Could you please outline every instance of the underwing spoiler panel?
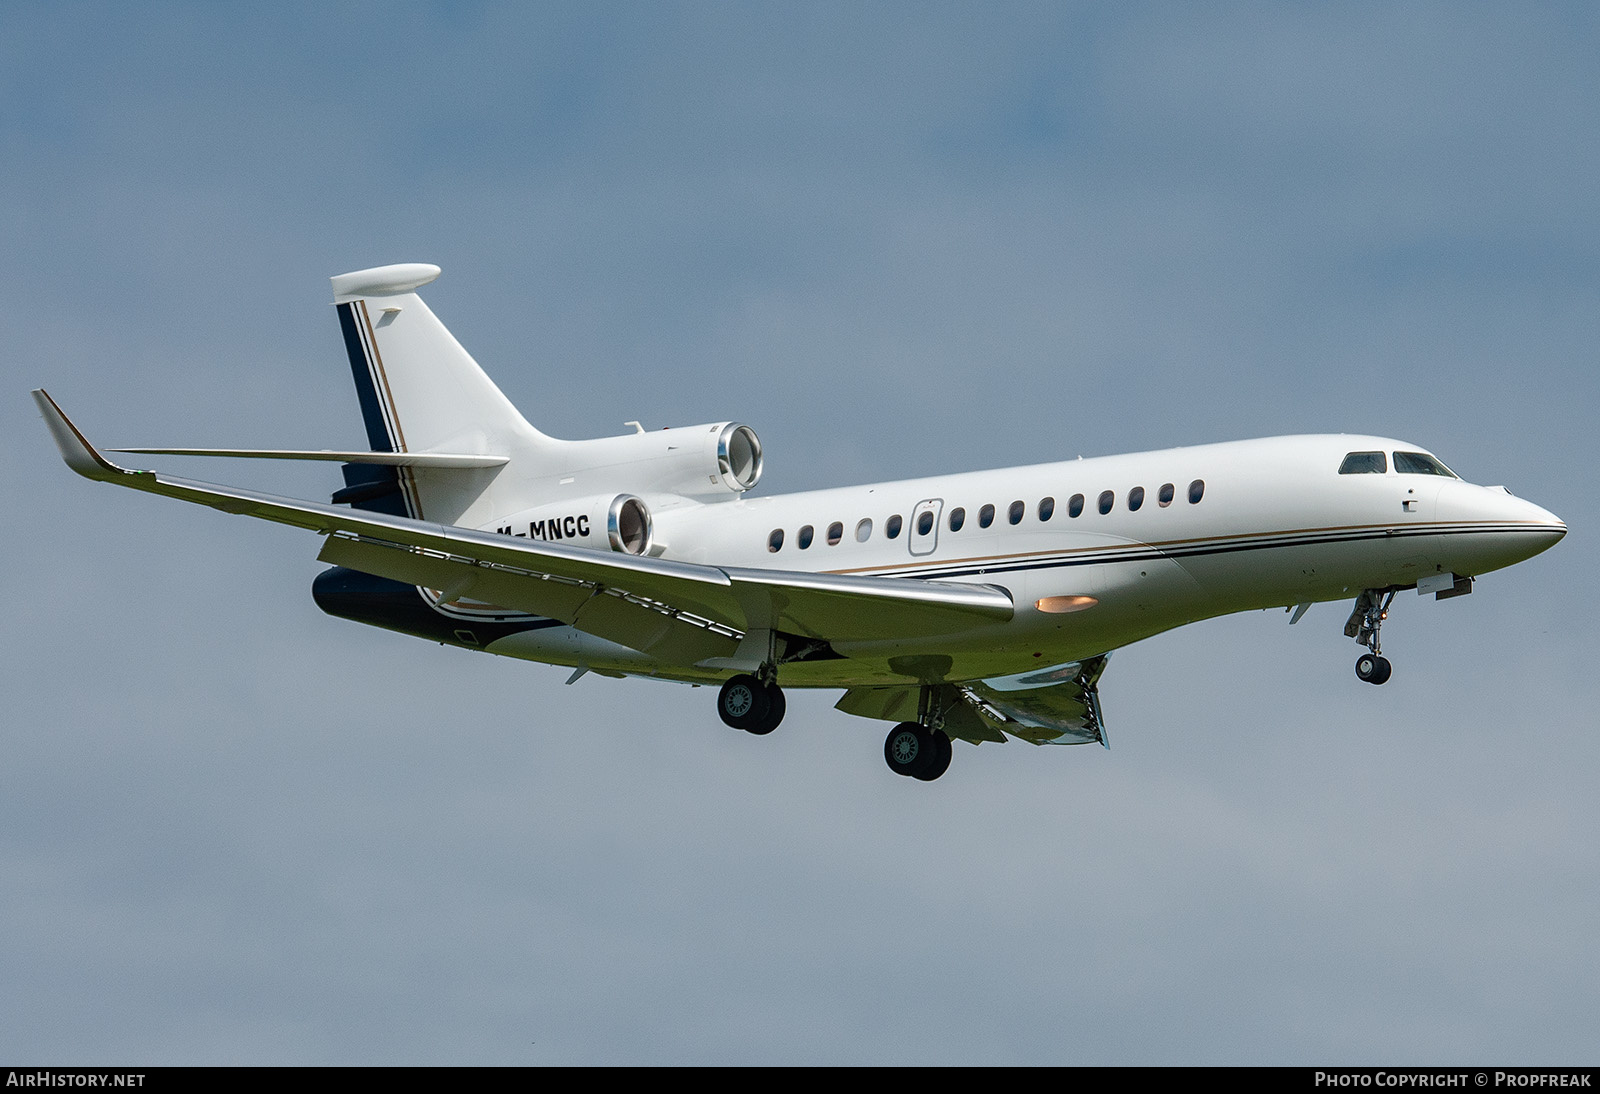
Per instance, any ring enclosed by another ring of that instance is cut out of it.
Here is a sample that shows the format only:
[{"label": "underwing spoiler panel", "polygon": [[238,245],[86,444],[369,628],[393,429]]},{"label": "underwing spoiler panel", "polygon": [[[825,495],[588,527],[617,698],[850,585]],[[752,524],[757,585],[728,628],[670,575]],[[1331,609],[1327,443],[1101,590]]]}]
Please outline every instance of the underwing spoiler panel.
[{"label": "underwing spoiler panel", "polygon": [[906,579],[723,568],[579,548],[308,501],[115,466],[96,450],[45,391],[35,390],[33,396],[67,465],[84,477],[310,530],[329,537],[322,558],[379,576],[503,604],[554,619],[678,665],[728,655],[746,631],[759,627],[833,641],[931,637],[1011,620],[1015,608],[1007,591],[993,586]]}]

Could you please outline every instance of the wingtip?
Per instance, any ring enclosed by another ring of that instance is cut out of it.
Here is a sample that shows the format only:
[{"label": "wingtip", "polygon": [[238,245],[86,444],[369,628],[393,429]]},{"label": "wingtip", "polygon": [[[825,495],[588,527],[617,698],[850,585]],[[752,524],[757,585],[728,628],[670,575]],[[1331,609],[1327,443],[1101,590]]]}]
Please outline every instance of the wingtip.
[{"label": "wingtip", "polygon": [[41,388],[32,390],[33,397],[66,464],[75,472],[87,478],[103,481],[131,473],[126,469],[118,466],[105,459],[69,419],[47,391]]}]

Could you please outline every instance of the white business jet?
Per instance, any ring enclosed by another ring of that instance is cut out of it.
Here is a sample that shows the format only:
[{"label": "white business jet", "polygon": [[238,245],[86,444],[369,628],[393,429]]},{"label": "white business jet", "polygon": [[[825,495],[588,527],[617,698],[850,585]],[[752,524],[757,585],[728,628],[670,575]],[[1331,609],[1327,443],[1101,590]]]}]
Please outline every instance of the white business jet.
[{"label": "white business jet", "polygon": [[325,537],[312,596],[327,613],[457,646],[574,668],[569,683],[588,672],[719,685],[718,713],[729,726],[762,735],[784,717],[784,688],[844,688],[838,710],[895,723],[883,749],[891,771],[929,782],[949,767],[952,742],[1108,743],[1097,688],[1110,651],[1175,627],[1228,613],[1283,606],[1298,620],[1313,602],[1354,599],[1345,632],[1362,646],[1356,676],[1379,685],[1391,675],[1379,632],[1397,592],[1413,589],[1441,600],[1471,592],[1474,577],[1536,556],[1566,535],[1562,520],[1502,488],[1469,485],[1415,443],[1348,435],[1280,437],[766,497],[751,497],[763,470],[761,444],[750,426],[726,422],[573,441],[550,438],[528,423],[416,294],[440,269],[408,263],[343,274],[331,283],[371,451],[118,449],[136,453],[340,461],[346,484],[324,505],[116,466],[97,451],[42,389],[33,393],[68,466],[86,477],[308,529]]}]

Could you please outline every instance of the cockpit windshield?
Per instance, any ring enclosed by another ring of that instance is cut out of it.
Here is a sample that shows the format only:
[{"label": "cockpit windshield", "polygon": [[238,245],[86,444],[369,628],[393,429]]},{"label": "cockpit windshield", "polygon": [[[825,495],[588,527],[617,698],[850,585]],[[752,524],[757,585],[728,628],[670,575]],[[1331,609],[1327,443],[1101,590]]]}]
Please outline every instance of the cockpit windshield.
[{"label": "cockpit windshield", "polygon": [[[1440,461],[1431,455],[1421,452],[1396,451],[1392,454],[1394,471],[1401,474],[1422,474],[1453,478],[1460,478]],[[1389,470],[1388,456],[1382,451],[1355,451],[1346,454],[1337,472],[1342,475],[1365,474],[1387,474]]]},{"label": "cockpit windshield", "polygon": [[1339,471],[1341,475],[1370,473],[1383,474],[1387,472],[1387,461],[1384,453],[1380,451],[1369,451],[1365,452],[1352,452],[1347,454],[1340,466]]},{"label": "cockpit windshield", "polygon": [[1394,456],[1395,472],[1405,474],[1426,474],[1454,478],[1459,478],[1451,470],[1434,457],[1426,453],[1395,451]]}]

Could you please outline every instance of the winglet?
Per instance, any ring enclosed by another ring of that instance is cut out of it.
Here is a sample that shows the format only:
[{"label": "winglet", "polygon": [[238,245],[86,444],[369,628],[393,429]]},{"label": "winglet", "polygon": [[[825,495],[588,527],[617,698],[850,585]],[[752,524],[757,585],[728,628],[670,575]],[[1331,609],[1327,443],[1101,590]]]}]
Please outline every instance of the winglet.
[{"label": "winglet", "polygon": [[97,451],[43,389],[35,389],[32,394],[64,460],[71,469],[84,477],[99,481],[110,481],[122,475],[149,474],[123,468],[108,461]]}]

